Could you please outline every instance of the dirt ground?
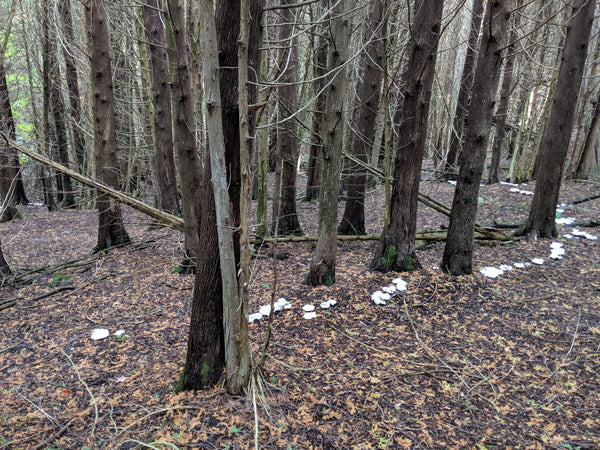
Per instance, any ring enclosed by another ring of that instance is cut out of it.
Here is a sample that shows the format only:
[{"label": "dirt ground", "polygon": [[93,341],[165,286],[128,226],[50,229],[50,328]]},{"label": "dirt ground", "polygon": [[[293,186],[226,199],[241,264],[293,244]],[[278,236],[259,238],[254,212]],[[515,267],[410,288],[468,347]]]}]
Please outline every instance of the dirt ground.
[{"label": "dirt ground", "polygon": [[[565,235],[577,228],[598,236],[600,229],[560,225],[557,239],[566,249],[562,260],[549,259],[551,240],[476,245],[473,276],[451,277],[438,270],[444,243],[429,244],[417,252],[424,269],[408,273],[379,274],[368,270],[375,242],[340,242],[335,286],[314,288],[301,284],[310,264],[314,243],[279,243],[277,296],[291,301],[292,308],[275,314],[273,338],[264,370],[255,370],[247,396],[231,398],[220,385],[205,392],[172,393],[185,359],[193,276],[171,273],[181,257],[182,234],[168,229],[149,229],[146,216],[124,207],[126,226],[135,243],[99,256],[89,255],[95,244],[97,223],[94,211],[77,210],[49,213],[39,206],[19,207],[23,217],[0,227],[3,249],[18,279],[5,281],[0,296],[0,449],[167,448],[363,449],[426,448],[599,448],[600,436],[600,241]],[[502,184],[481,187],[480,224],[517,223],[525,219],[531,197]],[[581,223],[600,219],[600,199],[570,206],[572,202],[600,192],[598,183],[569,182],[563,186],[560,201],[565,203],[563,215]],[[268,303],[273,289],[272,248],[263,248],[256,257],[251,295],[251,313]],[[369,192],[366,207],[368,233],[379,233],[383,219],[383,195],[380,187]],[[408,287],[383,305],[375,305],[370,295],[401,276]],[[317,233],[317,204],[299,203],[300,220],[306,234]],[[255,364],[259,360],[267,326],[265,318],[249,324]],[[428,208],[420,207],[418,229],[439,229],[448,218]],[[433,182],[423,184],[421,191],[450,205],[453,185]],[[513,264],[513,269],[494,279],[481,275],[480,268]],[[315,304],[317,317],[306,321],[302,306]],[[107,328],[111,337],[92,341],[93,330]],[[544,258],[543,264],[516,268],[514,263],[530,263],[533,258]],[[318,305],[330,298],[338,302],[326,310]],[[518,189],[534,191],[533,183]]]}]

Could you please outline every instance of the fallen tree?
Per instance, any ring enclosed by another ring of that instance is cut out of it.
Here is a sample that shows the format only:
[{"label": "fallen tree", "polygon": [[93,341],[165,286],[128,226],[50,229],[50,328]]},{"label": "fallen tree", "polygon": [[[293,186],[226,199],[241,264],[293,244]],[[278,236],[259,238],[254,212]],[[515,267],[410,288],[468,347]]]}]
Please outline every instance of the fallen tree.
[{"label": "fallen tree", "polygon": [[[137,199],[127,195],[98,181],[79,173],[53,161],[48,158],[9,139],[4,133],[0,131],[0,134],[6,143],[32,159],[48,167],[55,169],[88,186],[98,190],[127,205],[151,217],[164,225],[184,232],[184,224],[183,219],[155,208]],[[510,241],[512,238],[493,229],[486,228],[477,224],[475,228],[475,239],[484,240]],[[419,201],[426,205],[447,216],[450,214],[450,208],[432,197],[419,193]],[[446,231],[424,231],[416,234],[416,239],[424,241],[442,241],[446,239]],[[317,240],[317,236],[290,236],[277,238],[277,242],[299,242]],[[338,235],[337,239],[341,241],[362,240],[378,240],[380,235],[346,236]],[[362,163],[367,170],[380,177],[384,176],[382,172],[366,164]],[[256,238],[255,243],[268,242],[274,242],[275,238]]]},{"label": "fallen tree", "polygon": [[[306,235],[302,236],[296,236],[268,237],[266,238],[256,237],[254,241],[255,245],[263,243],[284,242],[311,242],[319,240],[317,236]],[[497,231],[493,229],[489,229],[481,227],[481,231],[476,230],[474,237],[477,240],[488,240],[506,242],[513,241],[513,238]],[[426,241],[430,242],[439,241],[445,241],[447,234],[446,230],[425,230],[416,233],[415,238],[418,241]],[[366,235],[337,235],[338,241],[371,241],[380,239],[380,234],[370,234]]]},{"label": "fallen tree", "polygon": [[180,231],[184,231],[184,224],[183,219],[155,208],[137,199],[127,195],[98,181],[83,175],[49,159],[42,155],[21,145],[10,139],[1,131],[0,134],[8,146],[13,147],[30,158],[48,167],[50,167],[86,185],[98,190],[123,203],[151,217],[161,223],[165,225]]}]

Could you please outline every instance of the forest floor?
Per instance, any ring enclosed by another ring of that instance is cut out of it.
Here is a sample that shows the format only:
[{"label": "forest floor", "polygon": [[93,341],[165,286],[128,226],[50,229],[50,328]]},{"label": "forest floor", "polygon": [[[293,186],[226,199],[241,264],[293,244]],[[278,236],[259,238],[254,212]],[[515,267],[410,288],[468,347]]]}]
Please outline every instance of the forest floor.
[{"label": "forest floor", "polygon": [[[363,449],[426,448],[598,448],[600,441],[600,240],[564,236],[575,227],[559,225],[559,238],[566,251],[562,260],[549,259],[551,240],[517,240],[508,244],[476,245],[473,276],[453,277],[438,271],[444,243],[429,244],[417,252],[424,269],[408,273],[373,274],[368,268],[376,242],[340,242],[335,285],[314,288],[301,284],[311,260],[314,243],[279,243],[277,295],[291,301],[292,308],[275,314],[273,338],[263,372],[256,370],[247,396],[230,397],[221,385],[207,391],[174,394],[173,390],[185,359],[193,276],[171,273],[181,257],[182,234],[168,229],[148,229],[148,218],[125,207],[126,226],[135,244],[100,255],[89,255],[95,244],[97,223],[94,211],[70,210],[51,213],[38,206],[19,207],[23,217],[0,227],[3,249],[17,277],[0,289],[0,449],[167,448]],[[522,222],[526,217],[531,196],[511,191],[512,185],[482,186],[479,220],[482,224]],[[600,193],[598,183],[568,182],[561,189],[562,215],[583,222],[600,219],[600,199],[570,206],[573,201]],[[273,285],[273,260],[267,247],[255,260],[255,277],[251,290],[250,313],[269,302]],[[366,208],[368,233],[379,233],[383,214],[382,188],[368,192]],[[370,295],[401,275],[408,287],[383,305],[375,305]],[[316,234],[318,205],[299,202],[299,215],[306,234]],[[418,229],[439,229],[448,219],[427,207],[420,207]],[[482,267],[529,262],[543,257],[543,264],[511,269],[493,280],[478,272]],[[255,364],[263,346],[267,324],[264,318],[249,325]],[[453,185],[433,182],[422,185],[422,191],[450,205]],[[99,327],[111,330],[108,339],[91,340],[92,332]],[[304,320],[303,305],[316,305],[317,318]],[[338,302],[326,310],[318,305],[330,298]],[[599,228],[585,228],[590,234],[600,235]],[[533,184],[519,188],[533,191]]]}]

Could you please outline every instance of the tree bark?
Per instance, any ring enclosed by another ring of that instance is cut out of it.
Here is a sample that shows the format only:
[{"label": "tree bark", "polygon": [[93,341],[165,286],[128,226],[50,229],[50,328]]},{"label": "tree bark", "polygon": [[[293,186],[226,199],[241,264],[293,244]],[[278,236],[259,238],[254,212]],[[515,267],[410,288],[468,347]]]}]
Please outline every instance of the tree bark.
[{"label": "tree bark", "polygon": [[478,195],[492,122],[493,112],[502,60],[500,53],[509,22],[510,0],[490,0],[486,7],[482,36],[468,117],[468,121],[456,188],[454,195],[447,238],[441,265],[443,270],[453,275],[471,274],[472,270],[473,237],[478,201]]},{"label": "tree bark", "polygon": [[153,141],[154,145],[154,164],[157,198],[157,207],[165,211],[176,214],[180,214],[181,210],[177,188],[176,171],[173,152],[173,127],[169,81],[168,58],[166,48],[166,34],[164,26],[164,16],[162,12],[162,2],[158,0],[147,0],[142,7],[142,13],[147,44],[150,60],[150,70],[152,90],[152,100],[154,111]]},{"label": "tree bark", "polygon": [[459,93],[453,121],[453,129],[451,134],[448,152],[446,158],[446,176],[450,176],[451,173],[456,173],[456,167],[463,145],[464,129],[470,102],[475,74],[476,66],[478,44],[484,10],[484,0],[474,0],[472,10],[471,25],[467,49],[462,73]]},{"label": "tree bark", "polygon": [[571,19],[567,26],[564,48],[549,120],[540,145],[540,151],[536,162],[539,169],[536,173],[536,186],[527,221],[522,228],[517,231],[516,235],[525,235],[531,238],[551,238],[557,236],[555,217],[563,169],[568,150],[578,96],[583,74],[596,3],[592,0],[573,0]]},{"label": "tree bark", "polygon": [[[273,198],[273,220],[272,231],[276,228],[274,221],[278,222],[278,235],[299,235],[303,234],[297,215],[296,198],[296,183],[298,154],[297,123],[295,118],[289,118],[297,110],[298,92],[298,60],[297,37],[293,37],[295,17],[293,8],[284,8],[280,12],[282,24],[280,26],[280,40],[284,48],[280,49],[283,53],[280,59],[285,66],[284,72],[280,75],[279,80],[282,84],[278,87],[279,99],[278,105],[279,111],[276,149],[276,175],[275,190]],[[293,4],[295,0],[281,0],[282,6]]]},{"label": "tree bark", "polygon": [[173,136],[178,175],[180,182],[185,233],[185,258],[181,265],[186,272],[193,270],[196,265],[196,258],[199,253],[199,222],[201,214],[201,202],[198,196],[198,188],[202,181],[200,161],[197,152],[196,140],[193,127],[194,122],[194,104],[190,74],[187,34],[183,14],[184,12],[179,0],[167,0],[167,40],[174,50],[169,54],[171,77],[171,97],[173,104]]},{"label": "tree bark", "polygon": [[496,131],[492,147],[492,156],[489,169],[488,178],[488,184],[494,184],[499,182],[498,172],[500,167],[500,163],[504,139],[506,135],[506,124],[510,102],[509,102],[512,90],[512,81],[514,70],[514,63],[516,54],[514,46],[514,42],[517,36],[517,31],[519,23],[519,15],[514,15],[515,18],[512,31],[509,38],[508,55],[504,61],[504,73],[500,93],[500,100],[495,114],[496,122]]},{"label": "tree bark", "polygon": [[[217,33],[215,23],[212,0],[202,0],[201,9],[205,22],[201,43],[205,73],[205,96],[207,108],[207,127],[210,155],[211,176],[216,214],[216,228],[218,236],[222,285],[224,342],[227,388],[232,393],[239,394],[245,386],[248,374],[240,371],[242,365],[246,366],[250,362],[241,360],[242,353],[239,344],[243,337],[236,333],[240,331],[241,317],[235,312],[240,310],[245,313],[240,302],[236,265],[236,258],[234,246],[234,228],[235,218],[228,189],[228,184],[224,130],[222,121],[223,115],[219,71]],[[247,351],[244,356],[250,357]]]},{"label": "tree bark", "polygon": [[[56,146],[56,152],[58,159],[63,166],[69,167],[69,161],[67,131],[65,121],[64,103],[61,90],[61,77],[54,37],[49,34],[43,38],[47,41],[47,46],[49,93],[50,109],[51,109],[54,126],[54,139]],[[57,195],[57,199],[61,206],[69,208],[74,206],[74,194],[71,179],[65,174],[59,172],[56,173]],[[43,14],[49,14],[50,10],[46,10]]]},{"label": "tree bark", "polygon": [[[89,34],[88,39],[91,70],[92,107],[94,141],[94,174],[97,179],[114,188],[118,186],[114,100],[113,95],[111,59],[110,59],[106,12],[103,0],[88,0],[84,3],[86,15],[86,24]],[[113,199],[103,193],[98,192],[96,202],[96,206],[99,212],[98,227],[98,240],[93,252],[98,252],[115,246],[129,243],[130,239],[124,227],[120,205]]]},{"label": "tree bark", "polygon": [[312,113],[312,138],[309,153],[307,172],[307,182],[304,200],[308,202],[318,199],[321,180],[321,168],[320,164],[323,143],[321,133],[321,125],[323,121],[323,117],[325,98],[325,92],[321,92],[324,90],[327,61],[327,53],[326,40],[320,33],[313,37],[316,44],[316,55],[313,66],[313,75],[315,79],[314,88],[316,96],[314,110]]},{"label": "tree bark", "polygon": [[[358,112],[356,127],[359,133],[353,137],[351,146],[353,155],[360,160],[366,163],[375,139],[376,122],[379,104],[383,74],[382,64],[383,50],[384,16],[387,12],[387,2],[383,0],[373,0],[365,31],[368,40],[366,54],[364,61],[365,67],[357,98]],[[338,234],[365,234],[364,213],[365,189],[367,176],[361,165],[350,163],[348,168],[351,173],[348,179],[345,208],[343,216],[338,228]]]},{"label": "tree bark", "polygon": [[77,67],[75,58],[71,49],[75,46],[75,42],[72,17],[70,5],[70,0],[59,0],[58,5],[62,23],[62,29],[65,39],[65,45],[63,45],[63,55],[65,62],[65,77],[69,95],[69,99],[74,152],[80,173],[84,174],[88,173],[84,132],[83,131],[81,113],[81,102],[80,98]]},{"label": "tree bark", "polygon": [[323,129],[323,143],[321,165],[321,184],[319,196],[319,236],[310,269],[305,282],[310,285],[332,285],[335,281],[335,274],[337,251],[337,217],[339,189],[339,181],[341,165],[341,151],[343,144],[345,124],[344,99],[347,95],[348,79],[346,63],[348,59],[351,18],[348,14],[350,7],[350,2],[340,2],[330,1],[327,6],[331,9],[329,25],[329,36],[327,61],[328,83],[325,105]]},{"label": "tree bark", "polygon": [[[0,275],[7,276],[5,275],[10,275],[13,273],[12,272],[3,254],[1,240],[0,243]],[[0,285],[2,284],[0,279]]]},{"label": "tree bark", "polygon": [[[25,193],[17,151],[13,146],[8,145],[6,146],[0,146],[0,197],[5,205],[24,204],[28,204],[29,201]],[[16,131],[9,94],[5,69],[3,64],[0,64],[0,129],[5,131],[13,141],[16,139]]]},{"label": "tree bark", "polygon": [[411,26],[412,32],[408,46],[408,64],[403,76],[403,104],[397,110],[394,121],[399,126],[391,201],[391,214],[389,227],[385,227],[371,263],[371,269],[383,272],[411,270],[420,267],[414,248],[415,240],[418,193],[421,175],[421,166],[425,149],[428,116],[437,55],[437,48],[441,26],[443,2],[439,0],[420,0],[415,3],[415,14]]},{"label": "tree bark", "polygon": [[596,162],[596,150],[598,142],[598,138],[600,133],[600,98],[598,98],[594,107],[591,123],[587,131],[580,158],[575,170],[575,179],[588,180]]}]

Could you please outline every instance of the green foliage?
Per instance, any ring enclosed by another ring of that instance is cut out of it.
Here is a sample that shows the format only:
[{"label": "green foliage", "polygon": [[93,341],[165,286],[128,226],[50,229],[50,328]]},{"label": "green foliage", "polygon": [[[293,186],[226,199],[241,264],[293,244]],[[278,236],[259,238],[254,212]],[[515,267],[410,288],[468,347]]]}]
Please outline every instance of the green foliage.
[{"label": "green foliage", "polygon": [[67,275],[62,274],[58,274],[48,283],[48,287],[53,288],[58,286],[63,282],[68,282],[72,279]]},{"label": "green foliage", "polygon": [[386,270],[391,270],[389,269],[393,266],[396,256],[397,252],[397,248],[393,245],[389,245],[388,247],[386,256],[383,259],[384,266]]},{"label": "green foliage", "polygon": [[330,286],[332,286],[335,282],[335,273],[333,268],[331,267],[329,267],[325,275],[325,285],[329,287]]},{"label": "green foliage", "polygon": [[409,271],[415,270],[417,268],[416,261],[416,257],[411,255],[407,255],[404,260],[404,268]]},{"label": "green foliage", "polygon": [[201,372],[202,381],[203,385],[208,385],[210,380],[210,377],[212,373],[212,368],[205,363],[207,362],[204,362],[202,367]]},{"label": "green foliage", "polygon": [[177,384],[176,384],[174,389],[174,393],[177,394],[183,391],[183,388],[185,376],[185,368],[180,374]]},{"label": "green foliage", "polygon": [[19,164],[23,165],[30,161],[30,157],[24,154],[20,154],[19,157]]},{"label": "green foliage", "polygon": [[237,437],[241,434],[242,430],[235,426],[233,426],[232,428],[231,426],[230,433],[233,435]]}]

